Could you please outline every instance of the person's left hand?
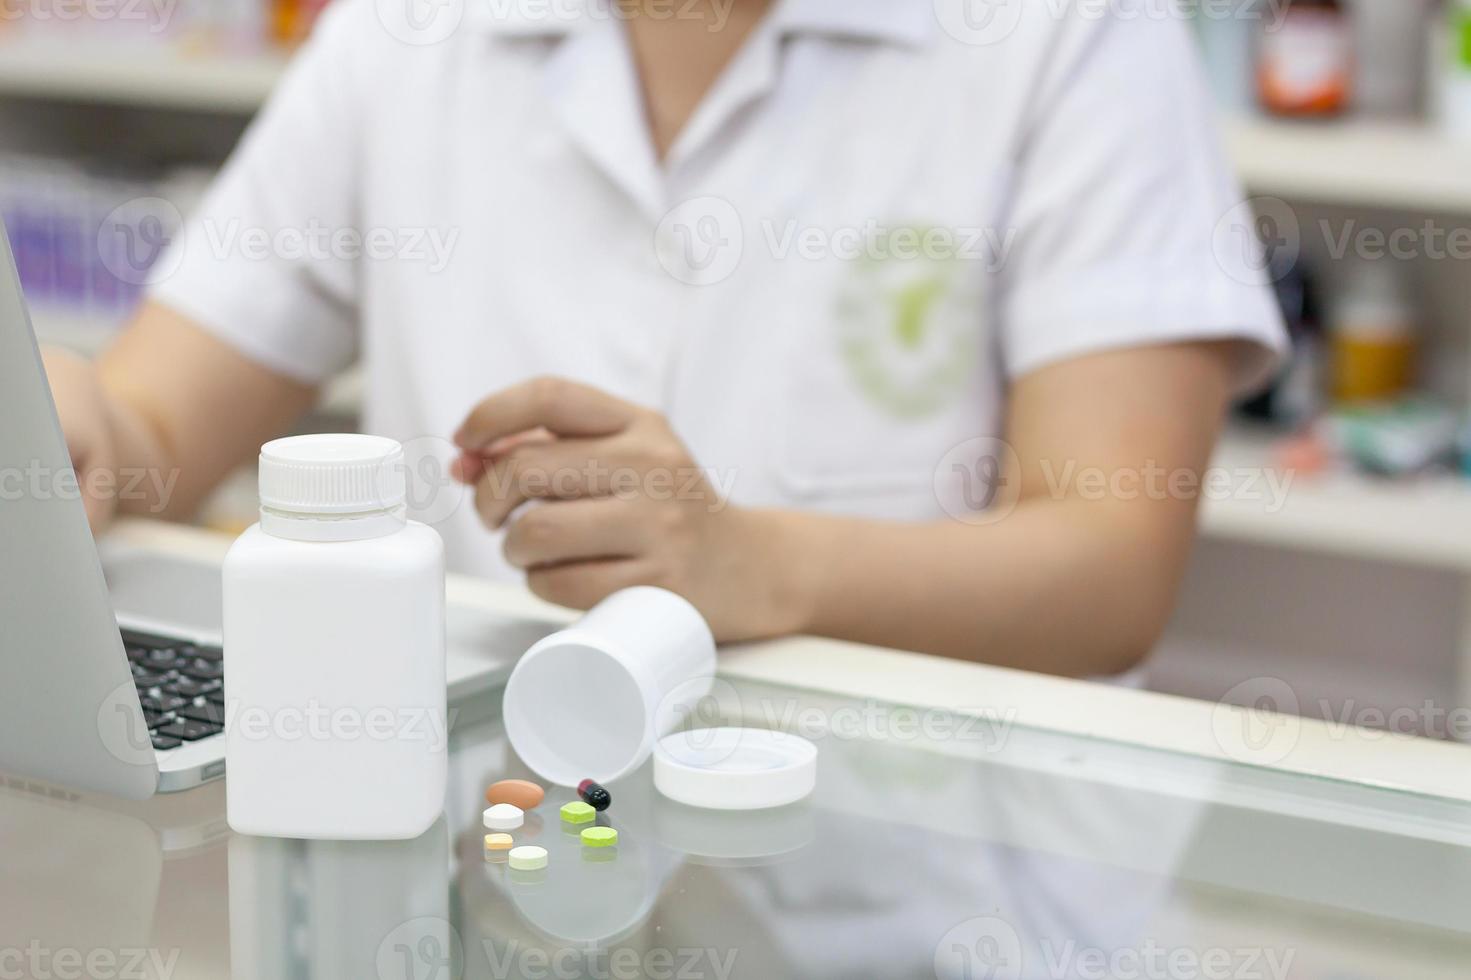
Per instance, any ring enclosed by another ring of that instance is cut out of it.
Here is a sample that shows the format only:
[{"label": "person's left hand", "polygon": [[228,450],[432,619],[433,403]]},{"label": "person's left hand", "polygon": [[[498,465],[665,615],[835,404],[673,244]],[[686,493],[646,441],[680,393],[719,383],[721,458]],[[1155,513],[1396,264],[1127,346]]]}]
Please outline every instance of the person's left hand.
[{"label": "person's left hand", "polygon": [[470,412],[453,439],[462,452],[451,468],[456,478],[475,487],[476,510],[491,530],[508,526],[503,551],[512,565],[526,570],[530,590],[549,601],[585,609],[618,589],[640,584],[661,586],[684,596],[703,612],[718,640],[739,640],[788,632],[796,627],[789,592],[779,584],[783,564],[774,553],[781,540],[780,515],[730,507],[660,414],[591,387],[559,378],[538,378],[489,396]]}]

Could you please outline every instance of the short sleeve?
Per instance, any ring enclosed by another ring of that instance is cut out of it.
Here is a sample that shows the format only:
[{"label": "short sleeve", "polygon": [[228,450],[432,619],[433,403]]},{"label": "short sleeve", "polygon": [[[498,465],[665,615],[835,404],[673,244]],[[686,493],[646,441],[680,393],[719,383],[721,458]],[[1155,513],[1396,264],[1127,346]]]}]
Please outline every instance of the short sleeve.
[{"label": "short sleeve", "polygon": [[351,241],[358,232],[359,147],[365,94],[362,87],[362,5],[355,0],[340,0],[325,11],[317,26],[171,248],[177,253],[162,260],[168,276],[152,286],[151,297],[187,316],[252,359],[287,376],[314,383],[327,379],[353,362],[357,352],[356,263]]},{"label": "short sleeve", "polygon": [[[1236,386],[1244,392],[1264,381],[1287,345],[1281,317],[1242,215],[1245,205],[1222,150],[1213,107],[1187,23],[1178,16],[1160,16],[1158,4],[1127,0],[1104,8],[1075,6],[1051,27],[1053,44],[1038,70],[1026,130],[1018,149],[1009,223],[1015,237],[1001,274],[1001,349],[1009,377],[1073,356],[1122,347],[1194,340],[1241,339],[1246,353],[1237,366]],[[1239,221],[1245,242],[1224,248],[1223,226]]]}]

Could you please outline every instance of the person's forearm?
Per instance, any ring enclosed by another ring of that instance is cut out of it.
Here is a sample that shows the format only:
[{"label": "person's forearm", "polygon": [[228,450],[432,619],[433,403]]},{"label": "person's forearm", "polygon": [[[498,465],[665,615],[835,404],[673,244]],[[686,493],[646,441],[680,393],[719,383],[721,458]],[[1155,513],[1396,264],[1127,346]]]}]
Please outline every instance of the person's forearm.
[{"label": "person's forearm", "polygon": [[[1103,675],[1128,669],[1147,653],[1166,621],[1189,546],[1191,514],[1186,501],[1107,503],[1064,500],[1025,502],[1003,519],[984,527],[959,523],[901,524],[792,512],[758,512],[754,515],[767,536],[772,582],[783,596],[792,630],[1071,676]],[[1149,506],[1173,508],[1174,513],[1147,512]]]}]

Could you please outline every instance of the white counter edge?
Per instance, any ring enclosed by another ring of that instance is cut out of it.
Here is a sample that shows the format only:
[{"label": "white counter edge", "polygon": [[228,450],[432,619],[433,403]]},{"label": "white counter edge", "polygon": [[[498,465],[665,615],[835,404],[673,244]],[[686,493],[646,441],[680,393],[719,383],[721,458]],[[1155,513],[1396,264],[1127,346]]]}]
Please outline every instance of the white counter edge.
[{"label": "white counter edge", "polygon": [[[720,669],[726,676],[823,691],[848,697],[966,714],[983,713],[1023,726],[1270,769],[1471,802],[1471,746],[1286,716],[1269,716],[1271,737],[1255,748],[1240,736],[1254,721],[1248,711],[1234,706],[813,637],[795,637],[723,649]],[[201,561],[218,562],[232,540],[226,535],[173,524],[133,520],[120,522],[108,535],[119,543]],[[519,587],[451,575],[448,585],[449,600],[524,615],[569,619],[576,613],[545,603]]]}]

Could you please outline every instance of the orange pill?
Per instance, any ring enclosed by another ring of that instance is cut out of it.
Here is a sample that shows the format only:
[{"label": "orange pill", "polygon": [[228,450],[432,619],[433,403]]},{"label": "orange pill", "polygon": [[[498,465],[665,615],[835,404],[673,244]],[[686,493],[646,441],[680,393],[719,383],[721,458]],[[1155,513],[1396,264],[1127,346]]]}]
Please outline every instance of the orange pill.
[{"label": "orange pill", "polygon": [[494,783],[488,787],[485,793],[485,799],[489,804],[508,803],[527,811],[537,806],[543,799],[545,794],[542,787],[529,781],[517,779],[506,779]]}]

